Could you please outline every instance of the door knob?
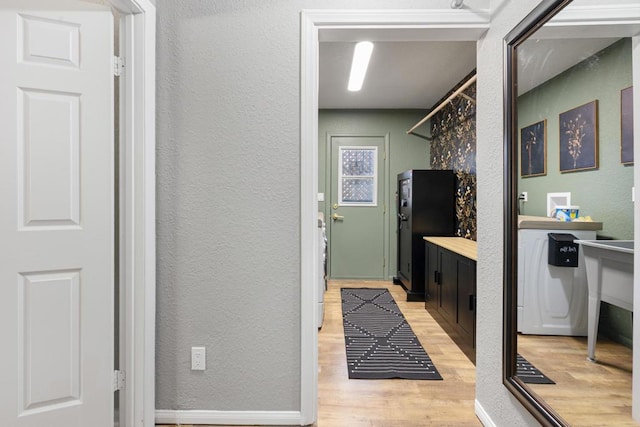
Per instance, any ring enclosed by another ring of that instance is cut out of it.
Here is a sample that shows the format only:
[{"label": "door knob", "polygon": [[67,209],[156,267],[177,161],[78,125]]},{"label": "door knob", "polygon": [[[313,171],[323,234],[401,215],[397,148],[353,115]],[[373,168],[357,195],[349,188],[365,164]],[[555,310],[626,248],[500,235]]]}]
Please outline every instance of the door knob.
[{"label": "door knob", "polygon": [[335,213],[330,217],[334,220],[340,220],[344,219],[344,216],[341,216],[336,213]]}]

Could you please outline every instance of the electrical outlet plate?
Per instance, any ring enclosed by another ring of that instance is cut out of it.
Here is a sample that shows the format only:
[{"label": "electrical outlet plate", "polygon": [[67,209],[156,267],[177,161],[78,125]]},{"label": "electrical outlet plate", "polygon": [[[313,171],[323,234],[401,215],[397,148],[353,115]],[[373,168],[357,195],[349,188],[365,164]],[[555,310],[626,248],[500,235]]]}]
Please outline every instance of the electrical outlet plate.
[{"label": "electrical outlet plate", "polygon": [[191,370],[202,370],[202,371],[206,369],[206,347],[191,347]]}]

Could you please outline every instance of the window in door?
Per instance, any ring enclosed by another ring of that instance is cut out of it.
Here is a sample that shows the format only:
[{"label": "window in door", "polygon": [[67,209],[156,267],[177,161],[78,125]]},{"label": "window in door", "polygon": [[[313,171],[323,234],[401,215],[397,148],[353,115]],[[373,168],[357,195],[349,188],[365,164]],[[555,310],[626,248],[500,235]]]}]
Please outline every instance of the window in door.
[{"label": "window in door", "polygon": [[376,146],[366,147],[359,146],[355,147],[341,146],[339,153],[339,180],[338,187],[339,205],[344,206],[377,206],[377,160],[378,152]]}]

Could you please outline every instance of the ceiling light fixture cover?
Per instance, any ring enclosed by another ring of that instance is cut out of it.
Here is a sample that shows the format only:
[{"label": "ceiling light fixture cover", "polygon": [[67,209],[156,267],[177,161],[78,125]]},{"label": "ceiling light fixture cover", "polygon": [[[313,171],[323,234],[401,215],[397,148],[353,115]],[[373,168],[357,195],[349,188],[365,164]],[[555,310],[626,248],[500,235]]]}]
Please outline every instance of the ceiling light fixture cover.
[{"label": "ceiling light fixture cover", "polygon": [[373,48],[373,43],[367,41],[356,43],[348,86],[348,91],[357,91],[361,90],[366,73]]}]

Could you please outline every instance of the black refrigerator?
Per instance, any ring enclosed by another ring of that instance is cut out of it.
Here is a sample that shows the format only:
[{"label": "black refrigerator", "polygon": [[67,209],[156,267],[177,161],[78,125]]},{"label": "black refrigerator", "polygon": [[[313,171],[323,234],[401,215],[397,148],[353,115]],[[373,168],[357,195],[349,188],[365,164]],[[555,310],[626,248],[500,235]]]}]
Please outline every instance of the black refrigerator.
[{"label": "black refrigerator", "polygon": [[398,175],[397,180],[397,275],[394,279],[394,283],[401,285],[407,291],[407,301],[422,301],[425,297],[425,245],[424,236],[453,236],[455,227],[455,195],[456,179],[452,170],[409,170]]}]

